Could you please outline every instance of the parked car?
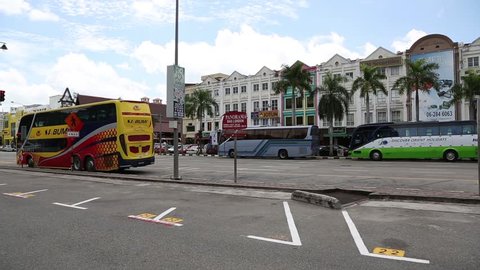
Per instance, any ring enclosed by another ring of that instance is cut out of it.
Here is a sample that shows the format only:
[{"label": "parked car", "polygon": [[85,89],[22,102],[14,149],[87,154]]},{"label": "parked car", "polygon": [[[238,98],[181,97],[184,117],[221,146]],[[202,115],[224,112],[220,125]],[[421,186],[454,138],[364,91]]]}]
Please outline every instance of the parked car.
[{"label": "parked car", "polygon": [[159,144],[161,143],[155,143],[154,147],[155,153],[160,154],[162,154],[167,153],[168,149],[168,148],[172,147],[172,146],[165,143]]},{"label": "parked car", "polygon": [[[178,150],[179,154],[185,154],[186,148],[189,146],[187,145],[182,145],[180,142],[178,145]],[[174,147],[173,145],[168,148],[168,153],[174,153]]]},{"label": "parked car", "polygon": [[[347,156],[348,154],[348,148],[344,146],[340,145],[333,145],[333,156]],[[319,146],[318,153],[319,156],[329,156],[330,146],[328,145],[321,145],[323,146]]]},{"label": "parked car", "polygon": [[8,145],[4,146],[2,149],[1,147],[1,151],[8,152],[15,152],[16,150],[16,148],[15,148],[10,145]]},{"label": "parked car", "polygon": [[191,145],[188,147],[187,147],[185,152],[187,153],[185,154],[197,154],[198,150],[199,152],[199,146],[197,144],[193,144]]}]

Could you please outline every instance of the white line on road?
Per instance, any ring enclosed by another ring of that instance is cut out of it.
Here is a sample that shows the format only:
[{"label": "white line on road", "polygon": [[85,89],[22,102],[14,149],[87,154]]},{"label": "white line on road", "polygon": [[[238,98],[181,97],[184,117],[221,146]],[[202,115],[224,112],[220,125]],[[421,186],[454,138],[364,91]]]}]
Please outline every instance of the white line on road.
[{"label": "white line on road", "polygon": [[6,185],[8,184],[3,183],[1,184],[0,185],[1,186]]},{"label": "white line on road", "polygon": [[292,240],[293,241],[286,241],[275,239],[268,238],[249,235],[246,237],[259,240],[266,241],[283,244],[297,246],[301,246],[302,244],[292,215],[289,207],[288,203],[284,201],[283,203],[288,224]]},{"label": "white line on road", "polygon": [[89,209],[85,207],[81,207],[77,205],[83,204],[94,200],[100,199],[100,197],[96,197],[84,201],[73,204],[72,205],[61,203],[55,202],[51,204],[53,204],[57,205],[62,206],[73,208],[84,210]]},{"label": "white line on road", "polygon": [[41,190],[38,190],[29,192],[21,193],[2,193],[5,195],[16,197],[25,198],[28,198],[24,196],[27,195],[40,192],[46,191],[49,189],[45,189]]},{"label": "white line on road", "polygon": [[165,211],[153,219],[154,221],[158,221],[165,216],[176,209],[176,207],[171,207],[171,208]]},{"label": "white line on road", "polygon": [[370,253],[364,243],[355,225],[351,219],[347,211],[342,209],[342,213],[346,222],[348,226],[355,243],[361,255],[378,258],[396,260],[414,262],[419,263],[428,264],[431,262],[428,260],[411,258],[407,257],[400,257],[384,255],[378,254]]}]

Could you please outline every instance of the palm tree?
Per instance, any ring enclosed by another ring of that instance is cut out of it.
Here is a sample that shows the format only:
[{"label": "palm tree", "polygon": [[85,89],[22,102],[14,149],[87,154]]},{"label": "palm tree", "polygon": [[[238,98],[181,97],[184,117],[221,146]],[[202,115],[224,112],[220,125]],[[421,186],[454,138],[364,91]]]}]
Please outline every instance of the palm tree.
[{"label": "palm tree", "polygon": [[440,67],[437,63],[428,63],[425,59],[421,59],[414,61],[408,59],[406,60],[407,68],[407,75],[396,80],[394,84],[393,89],[400,89],[399,93],[403,95],[406,91],[407,99],[407,106],[411,114],[411,95],[412,91],[416,91],[415,92],[416,121],[419,122],[419,95],[418,90],[424,91],[428,93],[432,87],[438,90],[438,73],[434,72]]},{"label": "palm tree", "polygon": [[200,124],[200,128],[199,133],[200,135],[199,148],[200,153],[202,153],[202,143],[201,138],[203,131],[203,118],[206,112],[211,118],[213,116],[213,112],[212,107],[218,106],[216,102],[209,91],[200,89],[196,89],[193,93],[185,98],[185,112],[186,116],[192,119],[197,118]]},{"label": "palm tree", "polygon": [[384,84],[381,80],[386,79],[386,75],[379,73],[377,67],[370,66],[366,65],[362,65],[361,70],[363,73],[363,77],[357,77],[354,81],[352,87],[352,95],[356,90],[360,89],[360,97],[365,98],[366,104],[366,124],[370,123],[370,93],[377,96],[377,90],[387,95],[387,91]]},{"label": "palm tree", "polygon": [[469,102],[469,107],[470,119],[476,119],[476,115],[475,111],[479,109],[476,107],[475,96],[480,94],[480,74],[472,70],[467,70],[466,75],[461,77],[463,84],[455,84],[451,89],[453,93],[453,98],[450,102],[451,105],[464,99]]},{"label": "palm tree", "polygon": [[287,65],[283,65],[280,74],[281,78],[279,82],[275,84],[274,90],[275,94],[281,94],[279,93],[287,94],[288,90],[291,89],[292,99],[292,126],[296,126],[296,104],[297,90],[299,94],[299,97],[303,98],[304,92],[311,90],[311,84],[312,80],[309,72],[303,67],[305,66],[301,61],[297,61],[290,67]]},{"label": "palm tree", "polygon": [[348,107],[350,99],[350,96],[347,89],[341,84],[347,81],[347,78],[342,76],[333,76],[329,71],[324,78],[321,86],[316,88],[315,91],[318,91],[321,96],[318,107],[318,111],[319,117],[323,120],[327,120],[329,124],[329,141],[330,146],[329,153],[331,157],[333,154],[333,123],[334,119],[342,120],[344,116],[348,111]]}]

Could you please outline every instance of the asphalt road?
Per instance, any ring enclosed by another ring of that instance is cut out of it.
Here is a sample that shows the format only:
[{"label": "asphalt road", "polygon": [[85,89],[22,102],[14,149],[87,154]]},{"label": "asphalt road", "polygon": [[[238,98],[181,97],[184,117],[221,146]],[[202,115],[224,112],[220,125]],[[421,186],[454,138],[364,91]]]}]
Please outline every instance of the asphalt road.
[{"label": "asphalt road", "polygon": [[[232,189],[118,180],[0,169],[0,269],[437,269],[478,269],[480,265],[478,258],[480,227],[480,207],[476,205],[411,203],[405,202],[363,202],[340,211],[289,200],[290,194],[252,190]],[[391,256],[403,252],[404,256]],[[146,221],[137,218],[142,216]]]}]

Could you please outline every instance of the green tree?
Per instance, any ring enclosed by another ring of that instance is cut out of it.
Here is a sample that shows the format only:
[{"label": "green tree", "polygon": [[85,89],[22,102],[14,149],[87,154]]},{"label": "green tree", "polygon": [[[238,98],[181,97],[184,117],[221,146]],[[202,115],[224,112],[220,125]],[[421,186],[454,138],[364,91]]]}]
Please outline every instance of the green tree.
[{"label": "green tree", "polygon": [[[205,113],[212,117],[214,113],[213,108],[217,106],[216,102],[209,91],[201,89],[196,89],[193,93],[185,97],[185,115],[191,119],[195,119],[195,118],[199,121],[200,127],[199,133],[201,138],[203,131],[203,120]],[[200,139],[199,146],[199,152],[202,153],[202,142]]]},{"label": "green tree", "polygon": [[384,84],[381,80],[386,79],[385,75],[378,72],[378,68],[376,67],[366,65],[362,65],[361,68],[363,75],[362,77],[357,77],[354,81],[352,85],[352,95],[360,88],[360,97],[365,99],[366,105],[366,123],[370,123],[370,94],[377,95],[378,91],[379,91],[387,95],[387,91]]},{"label": "green tree", "polygon": [[466,76],[461,77],[463,84],[455,84],[451,89],[453,93],[453,98],[450,104],[453,104],[461,101],[464,99],[469,102],[469,107],[470,119],[476,119],[476,110],[479,110],[476,107],[475,96],[480,94],[480,74],[471,69],[466,72]]},{"label": "green tree", "polygon": [[329,153],[332,157],[333,153],[333,127],[334,119],[342,120],[344,116],[348,111],[348,107],[350,99],[349,91],[341,84],[347,81],[347,78],[342,76],[334,76],[329,72],[324,76],[323,81],[321,86],[314,89],[321,95],[318,107],[318,111],[319,117],[323,120],[327,120],[329,124],[329,138],[330,146]]},{"label": "green tree", "polygon": [[281,94],[279,93],[287,94],[288,90],[291,89],[292,99],[292,126],[296,126],[296,104],[297,92],[300,98],[303,98],[305,91],[311,91],[311,85],[312,79],[309,71],[304,68],[306,66],[301,62],[297,60],[291,67],[287,65],[283,65],[280,74],[280,80],[276,84],[273,90],[274,90],[275,94]]},{"label": "green tree", "polygon": [[394,84],[393,89],[400,89],[399,93],[402,94],[406,93],[407,97],[407,107],[411,114],[412,113],[411,102],[411,97],[412,91],[415,91],[415,97],[416,119],[417,123],[419,120],[419,90],[424,91],[428,93],[433,86],[437,90],[439,87],[438,79],[439,74],[435,72],[440,66],[436,63],[428,63],[425,59],[421,59],[413,61],[406,59],[407,70],[407,75],[396,80]]}]

